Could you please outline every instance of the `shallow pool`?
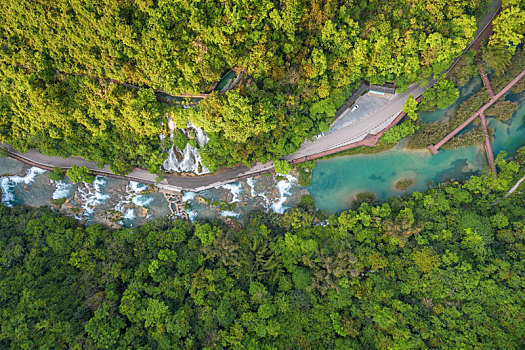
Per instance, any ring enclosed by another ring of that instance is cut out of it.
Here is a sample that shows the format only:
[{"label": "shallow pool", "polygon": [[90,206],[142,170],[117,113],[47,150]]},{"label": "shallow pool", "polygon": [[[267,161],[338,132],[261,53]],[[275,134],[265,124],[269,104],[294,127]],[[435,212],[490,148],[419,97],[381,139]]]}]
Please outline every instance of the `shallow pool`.
[{"label": "shallow pool", "polygon": [[[484,169],[487,165],[486,156],[481,146],[469,146],[454,150],[440,150],[439,154],[433,157],[428,150],[407,150],[403,148],[407,140],[403,141],[393,149],[377,154],[346,156],[318,161],[312,177],[311,186],[308,190],[314,198],[317,206],[321,209],[334,213],[348,209],[356,195],[360,192],[374,192],[379,200],[384,200],[394,196],[406,194],[427,189],[429,182],[437,183],[451,179],[462,180],[471,174]],[[489,126],[495,130],[493,146],[495,157],[502,149],[512,155],[520,147],[525,145],[525,92],[518,94],[508,94],[506,99],[519,103],[519,107],[514,113],[512,119],[504,123],[489,117]],[[478,80],[474,78],[466,87],[461,89],[462,95],[455,104],[446,109],[430,113],[423,113],[420,117],[427,121],[444,120],[467,98],[480,88]],[[413,178],[415,183],[404,191],[398,191],[393,187],[397,181],[406,178]]]}]

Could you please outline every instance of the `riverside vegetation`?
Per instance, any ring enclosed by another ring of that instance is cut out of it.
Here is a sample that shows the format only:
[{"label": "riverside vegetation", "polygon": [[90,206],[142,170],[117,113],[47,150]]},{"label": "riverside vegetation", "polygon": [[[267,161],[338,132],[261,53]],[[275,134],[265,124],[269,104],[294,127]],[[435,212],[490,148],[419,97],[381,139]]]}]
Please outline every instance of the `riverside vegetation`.
[{"label": "riverside vegetation", "polygon": [[462,348],[515,349],[524,347],[523,291],[525,240],[525,198],[521,189],[506,199],[505,194],[525,170],[525,148],[521,148],[513,161],[498,157],[499,176],[495,181],[490,174],[472,177],[462,184],[453,182],[374,206],[364,203],[358,209],[331,216],[326,227],[315,223],[326,218],[305,199],[300,206],[282,215],[253,213],[242,228],[234,229],[218,222],[194,222],[158,220],[134,229],[109,230],[99,225],[84,227],[72,218],[62,217],[46,209],[10,208],[0,205],[0,347],[4,349],[36,348],[69,349],[211,349],[234,348],[257,349]]},{"label": "riverside vegetation", "polygon": [[[412,149],[425,148],[430,144],[434,144],[441,140],[447,133],[459,125],[490,100],[490,96],[486,88],[483,87],[467,100],[461,104],[456,112],[446,122],[428,122],[418,121],[416,130],[407,143],[407,147]],[[496,93],[513,79],[522,70],[525,65],[525,48],[516,49],[515,55],[511,57],[509,65],[497,74],[491,77],[491,85]],[[478,144],[482,142],[485,138],[484,132],[479,121],[475,121],[473,129],[463,134],[458,135],[444,145],[444,149],[453,149],[468,145]],[[475,66],[475,58],[474,53],[465,55],[457,66],[452,70],[450,75],[453,80],[457,82],[464,82],[475,76],[470,74]],[[513,113],[518,107],[515,102],[505,101],[501,100],[489,108],[485,113],[487,117],[495,117],[501,121],[505,121],[511,118]],[[521,81],[511,89],[511,93],[518,93],[525,89],[525,85]],[[486,69],[491,67],[486,65]]]},{"label": "riverside vegetation", "polygon": [[[115,173],[124,174],[137,165],[156,173],[166,156],[164,150],[170,147],[169,137],[160,142],[158,135],[166,132],[167,119],[171,117],[179,128],[185,128],[187,120],[205,129],[211,141],[201,151],[205,165],[211,170],[240,163],[250,164],[254,161],[274,160],[297,150],[305,138],[327,129],[337,108],[363,78],[373,83],[394,82],[402,89],[414,82],[427,81],[429,76],[441,74],[472,40],[485,1],[412,1],[408,2],[299,0],[287,1],[212,1],[195,3],[189,0],[175,2],[129,1],[107,1],[103,3],[80,0],[48,2],[24,2],[8,0],[0,2],[0,36],[3,44],[0,50],[0,111],[0,141],[12,143],[17,149],[37,148],[44,153],[64,156],[75,155],[109,165]],[[236,89],[225,94],[215,92],[192,108],[185,109],[164,103],[158,91],[174,94],[196,94],[212,90],[222,73],[229,68],[245,74]],[[513,0],[500,15],[503,19],[494,24],[497,39],[492,47],[505,47],[518,43],[523,4]],[[114,81],[136,84],[138,90],[120,85]],[[185,140],[176,140],[182,146]]]}]

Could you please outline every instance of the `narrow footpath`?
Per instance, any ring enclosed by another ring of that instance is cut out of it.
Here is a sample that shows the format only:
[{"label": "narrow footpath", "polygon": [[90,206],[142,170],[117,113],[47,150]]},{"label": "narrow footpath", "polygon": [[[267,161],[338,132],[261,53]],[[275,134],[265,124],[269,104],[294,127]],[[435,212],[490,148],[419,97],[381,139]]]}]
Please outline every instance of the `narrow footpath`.
[{"label": "narrow footpath", "polygon": [[[113,174],[108,166],[101,168],[94,163],[78,157],[72,157],[64,158],[44,155],[35,150],[22,153],[14,149],[11,145],[3,144],[10,151],[10,156],[31,165],[50,170],[54,167],[69,169],[74,165],[85,166],[95,174],[151,184],[155,184],[162,191],[173,193],[179,193],[183,191],[191,191],[196,192],[211,188],[242,179],[267,173],[273,170],[273,161],[264,164],[258,163],[251,167],[240,165],[233,168],[222,169],[212,174],[190,177],[171,174],[167,175],[158,183],[155,175],[143,169],[135,169],[125,177]],[[404,103],[411,93],[416,97],[420,96],[428,87],[432,86],[432,79],[427,86],[422,88],[417,85],[411,86],[407,92],[399,95],[380,108],[372,115],[358,123],[312,142],[308,141],[295,153],[284,157],[284,159],[295,164],[362,145],[372,146],[387,129],[402,119]],[[494,17],[501,8],[501,0],[495,0],[490,5],[490,10],[478,20],[478,28],[475,38],[464,51],[465,52],[478,43],[486,34]],[[115,81],[113,82],[132,88],[137,88],[137,86],[127,83]],[[158,98],[165,98],[163,90],[156,90]],[[461,58],[457,57],[452,64],[445,72],[449,71]],[[435,148],[436,152],[442,144],[437,144]]]},{"label": "narrow footpath", "polygon": [[478,69],[479,73],[484,85],[487,89],[492,99],[493,97],[494,99],[495,95],[491,86],[490,81],[488,78],[487,74],[480,63],[478,63]]},{"label": "narrow footpath", "polygon": [[439,149],[447,142],[456,135],[478,117],[480,117],[486,136],[485,147],[489,164],[494,175],[497,173],[494,163],[494,159],[489,137],[488,135],[486,119],[484,113],[492,105],[500,98],[506,94],[515,84],[525,76],[525,69],[510,82],[497,94],[491,98],[491,100],[484,105],[477,111],[460,125],[453,130],[435,145],[429,145],[428,148],[435,156],[439,153]]}]

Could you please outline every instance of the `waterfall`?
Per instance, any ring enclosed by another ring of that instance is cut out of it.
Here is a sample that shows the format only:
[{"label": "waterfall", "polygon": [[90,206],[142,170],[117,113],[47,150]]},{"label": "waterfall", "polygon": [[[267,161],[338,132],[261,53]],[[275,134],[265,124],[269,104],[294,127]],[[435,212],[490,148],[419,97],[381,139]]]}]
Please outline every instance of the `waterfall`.
[{"label": "waterfall", "polygon": [[[209,173],[209,170],[203,165],[201,156],[198,151],[198,147],[203,147],[209,140],[203,129],[194,126],[188,122],[187,125],[186,135],[193,130],[195,131],[195,138],[197,143],[197,147],[193,147],[188,143],[182,151],[175,146],[171,147],[168,153],[168,158],[164,161],[163,166],[165,170],[177,172],[192,172],[199,175]],[[170,119],[168,123],[168,127],[170,131],[176,130],[175,123]],[[173,138],[171,134],[169,138]]]}]

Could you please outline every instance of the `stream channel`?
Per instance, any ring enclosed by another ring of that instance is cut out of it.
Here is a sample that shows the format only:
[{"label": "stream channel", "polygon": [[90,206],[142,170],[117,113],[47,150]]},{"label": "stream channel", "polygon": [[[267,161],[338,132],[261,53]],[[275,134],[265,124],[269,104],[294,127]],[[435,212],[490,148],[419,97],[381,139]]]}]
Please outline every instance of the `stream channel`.
[{"label": "stream channel", "polygon": [[[305,189],[297,184],[297,177],[292,175],[283,176],[265,175],[237,182],[198,193],[184,193],[182,199],[185,204],[185,210],[191,219],[199,218],[210,219],[216,218],[242,220],[248,212],[255,210],[282,212],[298,203],[302,195],[309,193],[313,196],[317,207],[330,213],[337,213],[349,208],[356,195],[361,192],[373,192],[380,201],[391,197],[426,190],[429,185],[452,179],[461,180],[487,167],[487,160],[481,145],[462,147],[456,150],[441,150],[437,156],[432,156],[428,150],[411,151],[403,148],[407,140],[402,140],[395,148],[381,153],[338,157],[317,161],[317,165],[313,172],[310,187]],[[4,205],[13,206],[24,204],[32,207],[47,206],[63,197],[64,204],[52,206],[54,210],[90,223],[104,223],[114,227],[118,225],[128,227],[142,224],[150,219],[170,215],[168,203],[161,193],[155,192],[149,185],[99,176],[93,184],[72,184],[66,179],[58,182],[50,181],[47,171],[29,166],[9,158],[0,158],[0,188],[2,192],[1,200]],[[489,117],[489,126],[495,130],[493,146],[495,155],[504,150],[511,155],[521,146],[525,145],[525,91],[518,94],[509,94],[504,98],[518,103],[518,108],[511,119],[505,123]],[[473,78],[466,86],[460,89],[460,98],[452,105],[445,109],[430,113],[420,113],[419,117],[426,121],[444,121],[468,98],[482,87],[480,78]],[[404,191],[398,191],[393,187],[397,180],[413,177],[415,183]]]},{"label": "stream channel", "polygon": [[[315,200],[316,206],[320,209],[335,213],[348,209],[359,192],[373,192],[379,200],[383,201],[394,196],[409,194],[413,192],[426,190],[430,184],[440,183],[451,179],[463,180],[472,174],[480,172],[488,166],[485,153],[481,145],[467,146],[454,150],[441,150],[435,157],[427,150],[409,150],[404,148],[407,138],[392,149],[376,154],[367,154],[337,157],[318,161],[312,175],[311,186],[308,190]],[[525,90],[517,94],[508,93],[504,99],[518,103],[518,108],[508,122],[502,122],[494,118],[488,118],[489,127],[494,129],[493,151],[495,156],[502,150],[513,156],[519,147],[525,145]],[[433,112],[418,113],[419,118],[426,122],[443,121],[455,112],[460,105],[483,86],[480,77],[475,77],[466,85],[460,89],[460,96],[456,102],[447,108]],[[414,178],[414,184],[405,190],[397,191],[394,186],[397,181],[406,178]]]}]

